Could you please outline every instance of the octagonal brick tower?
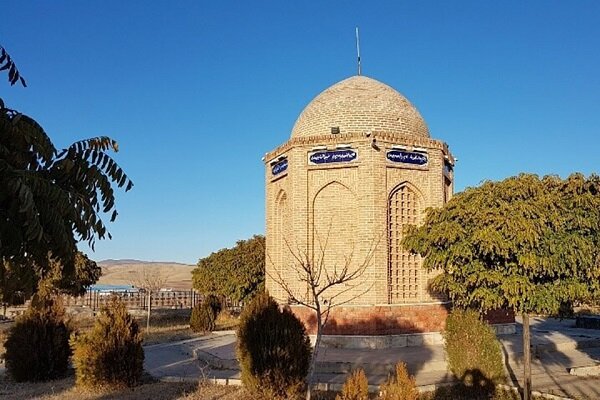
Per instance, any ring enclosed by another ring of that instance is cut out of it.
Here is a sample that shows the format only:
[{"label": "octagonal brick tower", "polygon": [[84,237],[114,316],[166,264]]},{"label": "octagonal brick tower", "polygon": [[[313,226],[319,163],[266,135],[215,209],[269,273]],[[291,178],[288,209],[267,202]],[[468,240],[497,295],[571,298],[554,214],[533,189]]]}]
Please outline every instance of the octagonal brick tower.
[{"label": "octagonal brick tower", "polygon": [[[422,269],[420,258],[404,250],[400,245],[405,225],[421,223],[426,207],[442,207],[452,197],[454,159],[445,143],[431,138],[426,124],[417,109],[403,96],[392,88],[376,80],[363,76],[354,76],[335,84],[321,93],[308,104],[297,120],[288,141],[265,156],[266,176],[266,214],[267,290],[282,304],[288,304],[288,295],[278,282],[281,277],[296,296],[306,296],[307,289],[294,271],[298,256],[305,257],[329,270],[347,265],[352,270],[366,264],[364,274],[350,286],[338,287],[339,291],[348,290],[337,299],[348,303],[334,310],[325,329],[325,334],[358,335],[382,335],[438,331],[442,329],[447,311],[444,300],[429,291],[428,283],[433,276]],[[308,309],[291,304],[293,311],[304,320],[311,332],[315,321]]]}]

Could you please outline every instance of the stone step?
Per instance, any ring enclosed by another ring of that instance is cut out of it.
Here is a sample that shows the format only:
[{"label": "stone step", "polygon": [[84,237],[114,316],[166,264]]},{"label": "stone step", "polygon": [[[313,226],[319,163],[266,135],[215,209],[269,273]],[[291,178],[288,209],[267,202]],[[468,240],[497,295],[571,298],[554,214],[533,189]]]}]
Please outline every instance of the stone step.
[{"label": "stone step", "polygon": [[[443,346],[432,346],[408,347],[400,349],[377,349],[367,350],[330,348],[320,349],[317,365],[318,372],[344,375],[360,367],[370,374],[379,375],[385,375],[394,370],[397,362],[404,362],[411,374],[421,370],[445,372],[447,363]],[[200,346],[192,350],[192,355],[203,363],[218,369],[231,370],[239,370],[239,365],[229,344],[204,342],[204,346]]]},{"label": "stone step", "polygon": [[[405,363],[409,372],[413,375],[420,370],[446,372],[446,359],[438,359],[426,360],[416,357],[405,357],[404,360],[401,354],[394,360],[379,361],[377,360],[359,360],[354,354],[354,358],[347,358],[355,361],[339,361],[321,360],[317,362],[317,373],[345,375],[356,369],[361,368],[368,374],[377,375],[387,375],[395,370],[396,364],[401,361]],[[201,364],[208,365],[214,369],[239,371],[239,362],[235,359],[223,359],[209,352],[198,349],[193,349],[193,355]]]},{"label": "stone step", "polygon": [[[419,391],[432,391],[439,387],[448,385],[456,382],[455,378],[450,374],[442,372],[426,372],[422,371],[415,376],[415,382]],[[348,375],[320,373],[316,372],[314,378],[316,389],[330,391],[340,391]],[[237,385],[241,385],[241,377],[239,371],[219,370],[209,370],[205,372],[205,378],[218,384]],[[388,378],[389,374],[380,375],[366,374],[369,382],[369,391],[375,393],[379,391],[380,385],[384,383]]]}]

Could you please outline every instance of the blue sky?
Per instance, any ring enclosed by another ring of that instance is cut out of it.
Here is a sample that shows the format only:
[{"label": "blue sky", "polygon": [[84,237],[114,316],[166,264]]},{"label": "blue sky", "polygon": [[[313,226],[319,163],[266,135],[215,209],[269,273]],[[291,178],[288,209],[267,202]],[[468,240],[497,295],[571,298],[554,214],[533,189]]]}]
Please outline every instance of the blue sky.
[{"label": "blue sky", "polygon": [[116,193],[120,217],[110,228],[114,240],[97,243],[92,259],[131,258],[195,263],[201,257],[264,230],[264,167],[260,160],[262,155],[288,139],[292,126],[305,105],[325,87],[356,73],[354,27],[360,26],[363,73],[395,87],[417,106],[428,124],[433,137],[446,141],[459,159],[455,175],[458,191],[487,179],[501,179],[524,171],[565,176],[577,170],[587,174],[600,171],[600,1],[499,1],[442,2],[418,1],[254,1],[250,2],[162,1],[58,1],[14,2],[3,7],[0,41],[10,52],[30,86],[9,88],[4,75],[0,83],[0,95],[8,105],[36,118],[61,148],[81,138],[108,134],[121,144],[116,158],[136,184],[130,193]]}]

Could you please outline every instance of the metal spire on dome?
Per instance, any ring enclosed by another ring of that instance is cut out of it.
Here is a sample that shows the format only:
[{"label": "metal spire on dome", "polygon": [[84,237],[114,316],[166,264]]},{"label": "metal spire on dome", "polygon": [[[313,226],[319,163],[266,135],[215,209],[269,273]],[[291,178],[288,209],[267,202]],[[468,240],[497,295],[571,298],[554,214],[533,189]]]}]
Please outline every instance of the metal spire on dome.
[{"label": "metal spire on dome", "polygon": [[357,25],[356,30],[356,38],[357,58],[358,74],[360,77],[361,73],[361,63],[360,50],[359,33],[359,29]]}]

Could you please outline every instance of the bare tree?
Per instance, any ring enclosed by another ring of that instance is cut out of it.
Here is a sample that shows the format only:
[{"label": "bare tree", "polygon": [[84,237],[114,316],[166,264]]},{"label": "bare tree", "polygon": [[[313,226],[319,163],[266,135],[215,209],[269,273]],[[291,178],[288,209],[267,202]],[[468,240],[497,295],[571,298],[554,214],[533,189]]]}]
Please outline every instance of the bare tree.
[{"label": "bare tree", "polygon": [[[310,400],[314,373],[324,328],[328,322],[332,309],[353,301],[360,297],[373,287],[373,283],[365,286],[366,281],[362,278],[371,263],[378,241],[369,248],[363,260],[359,263],[353,263],[354,249],[343,255],[344,260],[339,265],[337,260],[328,265],[331,261],[328,257],[328,245],[331,226],[323,242],[316,234],[317,248],[312,251],[297,247],[294,251],[286,239],[285,244],[291,255],[292,261],[286,269],[286,276],[282,275],[281,269],[275,266],[273,274],[267,271],[267,275],[277,284],[281,287],[288,297],[288,303],[303,306],[315,312],[317,329],[315,343],[308,375],[306,400]],[[296,278],[295,283],[300,281],[301,285],[294,285],[290,283],[292,275]],[[359,288],[361,284],[366,287]]]},{"label": "bare tree", "polygon": [[159,292],[165,285],[168,279],[168,275],[152,269],[147,266],[140,267],[132,281],[133,285],[144,290],[147,297],[147,319],[146,330],[150,329],[151,306],[152,294],[154,292]]}]

